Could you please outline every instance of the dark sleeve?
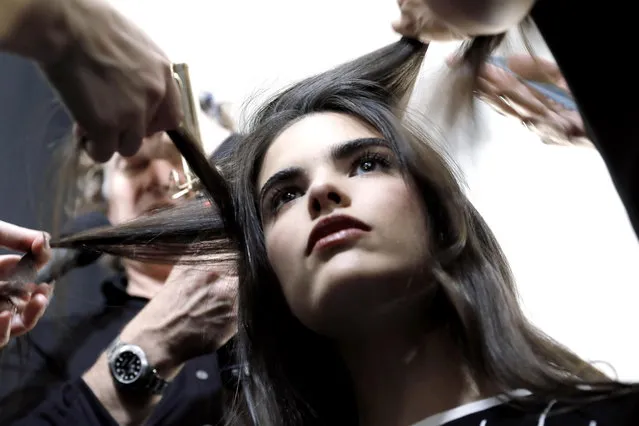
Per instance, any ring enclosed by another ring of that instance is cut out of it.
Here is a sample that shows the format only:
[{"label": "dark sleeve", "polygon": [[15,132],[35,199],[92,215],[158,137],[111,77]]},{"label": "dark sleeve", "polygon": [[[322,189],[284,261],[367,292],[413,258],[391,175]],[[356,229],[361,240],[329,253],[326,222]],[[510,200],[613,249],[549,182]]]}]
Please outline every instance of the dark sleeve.
[{"label": "dark sleeve", "polygon": [[563,424],[578,425],[580,424],[601,426],[605,425],[624,426],[636,426],[639,422],[639,393],[637,389],[629,390],[624,394],[610,397],[587,405],[579,409],[574,415],[570,422],[566,422]]},{"label": "dark sleeve", "polygon": [[71,425],[96,426],[117,426],[117,423],[97,399],[91,390],[82,379],[78,378],[64,384],[59,391],[52,395],[27,416],[12,424],[16,426],[35,426],[54,425],[67,426]]},{"label": "dark sleeve", "polygon": [[[590,137],[600,152],[628,214],[635,231],[639,236],[639,85],[637,75],[635,52],[636,30],[639,20],[632,9],[635,3],[621,0],[592,1],[574,0],[538,0],[532,11],[532,16],[558,64],[576,100]],[[566,173],[570,173],[570,164],[566,164]]]},{"label": "dark sleeve", "polygon": [[8,346],[4,348],[0,354],[0,425],[10,424],[29,413],[43,401],[49,398],[50,393],[67,380],[64,370],[52,359],[45,354],[36,344],[32,343],[28,334],[11,341]]}]

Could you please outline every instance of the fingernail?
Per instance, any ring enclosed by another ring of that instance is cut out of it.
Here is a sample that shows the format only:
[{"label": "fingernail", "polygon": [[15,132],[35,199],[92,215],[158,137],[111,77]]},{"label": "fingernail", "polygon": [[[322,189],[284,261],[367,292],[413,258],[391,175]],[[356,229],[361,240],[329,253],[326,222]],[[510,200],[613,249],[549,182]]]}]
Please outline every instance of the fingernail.
[{"label": "fingernail", "polygon": [[43,233],[44,243],[44,248],[47,250],[51,248],[50,245],[50,240],[51,238],[49,234],[45,232]]},{"label": "fingernail", "polygon": [[38,299],[38,301],[42,303],[44,307],[47,307],[49,303],[49,298],[42,294],[38,294],[33,297]]}]

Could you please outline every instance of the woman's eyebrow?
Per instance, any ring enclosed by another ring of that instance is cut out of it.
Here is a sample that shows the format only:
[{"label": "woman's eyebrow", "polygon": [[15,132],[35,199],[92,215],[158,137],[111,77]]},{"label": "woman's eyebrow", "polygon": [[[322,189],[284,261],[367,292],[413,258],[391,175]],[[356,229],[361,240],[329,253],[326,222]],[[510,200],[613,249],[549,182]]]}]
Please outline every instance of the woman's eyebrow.
[{"label": "woman's eyebrow", "polygon": [[284,169],[277,172],[270,177],[262,187],[260,191],[259,198],[260,204],[262,203],[263,199],[268,192],[274,187],[283,182],[292,181],[304,176],[306,173],[302,168],[298,167],[291,167]]},{"label": "woman's eyebrow", "polygon": [[381,138],[368,137],[370,138],[360,138],[347,141],[333,146],[330,151],[330,158],[334,161],[342,160],[350,157],[357,152],[367,148],[378,147],[382,147],[389,148],[389,145],[387,141]]}]

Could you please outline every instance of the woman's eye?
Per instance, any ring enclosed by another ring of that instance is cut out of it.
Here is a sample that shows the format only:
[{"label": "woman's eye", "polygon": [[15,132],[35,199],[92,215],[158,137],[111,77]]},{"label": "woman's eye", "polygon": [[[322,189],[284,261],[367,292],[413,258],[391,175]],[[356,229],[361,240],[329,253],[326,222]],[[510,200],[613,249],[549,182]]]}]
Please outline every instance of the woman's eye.
[{"label": "woman's eye", "polygon": [[271,212],[276,212],[283,206],[289,202],[292,201],[302,195],[300,190],[293,189],[283,189],[276,192],[273,196],[271,200],[270,207]]},{"label": "woman's eye", "polygon": [[353,165],[353,174],[360,174],[369,173],[375,171],[379,169],[387,169],[390,167],[391,163],[387,156],[379,153],[370,153],[364,155],[356,160]]},{"label": "woman's eye", "polygon": [[361,171],[365,172],[369,172],[375,170],[375,169],[378,164],[374,161],[370,160],[366,160],[366,161],[361,162],[359,167]]}]

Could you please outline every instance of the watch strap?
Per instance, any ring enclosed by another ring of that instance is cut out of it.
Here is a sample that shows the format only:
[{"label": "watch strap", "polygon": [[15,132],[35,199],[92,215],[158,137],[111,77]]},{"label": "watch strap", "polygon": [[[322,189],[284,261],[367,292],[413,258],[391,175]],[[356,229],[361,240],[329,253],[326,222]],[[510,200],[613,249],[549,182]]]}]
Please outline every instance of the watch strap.
[{"label": "watch strap", "polygon": [[159,395],[163,394],[165,390],[168,386],[169,382],[160,377],[160,376],[155,368],[151,367],[149,375],[148,380],[145,386],[153,395]]}]

